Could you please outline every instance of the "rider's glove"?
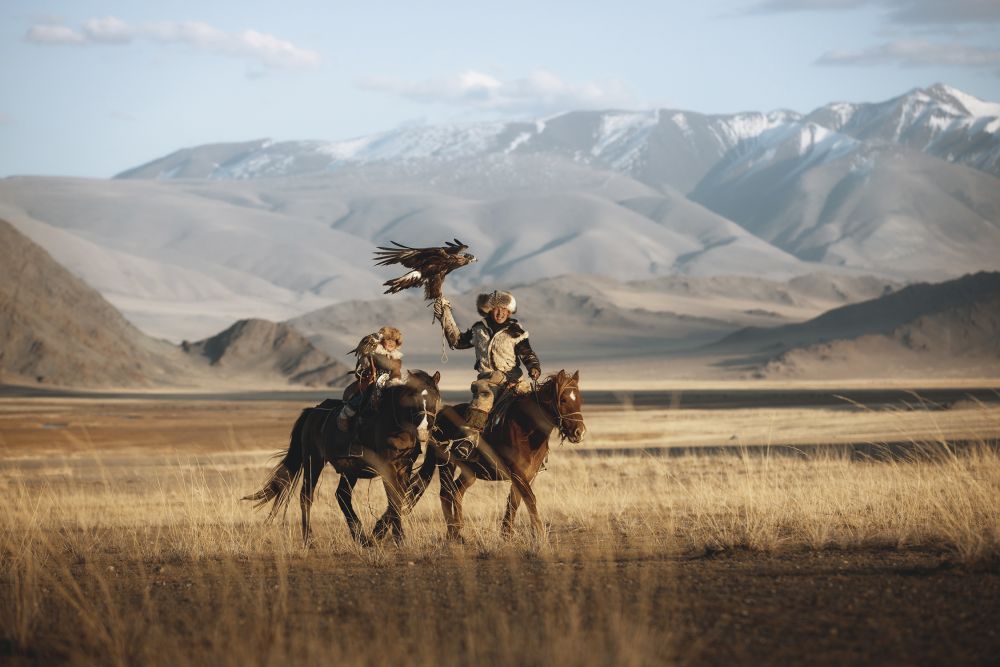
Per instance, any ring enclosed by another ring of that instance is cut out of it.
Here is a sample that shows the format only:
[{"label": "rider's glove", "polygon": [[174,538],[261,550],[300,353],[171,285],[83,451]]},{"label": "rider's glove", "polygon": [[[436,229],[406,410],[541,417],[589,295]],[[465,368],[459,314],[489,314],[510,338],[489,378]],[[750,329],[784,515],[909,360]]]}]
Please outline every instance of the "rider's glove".
[{"label": "rider's glove", "polygon": [[438,297],[434,302],[433,307],[435,318],[442,319],[446,309],[451,309],[451,304],[445,297]]},{"label": "rider's glove", "polygon": [[529,375],[532,380],[537,380],[540,376],[541,372],[539,367],[532,367],[529,371]]}]

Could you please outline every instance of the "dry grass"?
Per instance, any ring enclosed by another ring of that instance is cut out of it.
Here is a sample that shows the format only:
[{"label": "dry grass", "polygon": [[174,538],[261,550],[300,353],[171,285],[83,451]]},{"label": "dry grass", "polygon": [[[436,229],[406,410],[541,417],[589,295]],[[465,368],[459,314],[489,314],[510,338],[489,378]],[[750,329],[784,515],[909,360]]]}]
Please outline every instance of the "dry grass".
[{"label": "dry grass", "polygon": [[[252,421],[229,424],[214,450],[191,454],[180,441],[172,454],[140,454],[117,444],[105,450],[94,426],[72,456],[30,456],[8,429],[0,489],[5,500],[0,521],[0,636],[7,656],[31,663],[61,661],[102,664],[265,664],[322,660],[355,665],[388,662],[454,664],[482,660],[507,663],[646,664],[678,658],[669,630],[671,613],[669,567],[670,560],[723,550],[775,552],[870,548],[933,549],[963,563],[993,562],[1000,554],[1000,454],[987,442],[955,453],[944,438],[935,438],[909,460],[854,461],[842,456],[796,458],[772,453],[677,457],[573,455],[569,445],[556,449],[535,486],[549,535],[540,543],[531,539],[523,515],[513,543],[502,542],[498,529],[508,486],[480,482],[466,495],[466,546],[446,545],[435,483],[407,521],[408,541],[364,550],[352,543],[333,497],[335,473],[327,468],[312,512],[317,541],[309,551],[300,544],[297,507],[283,520],[269,525],[236,498],[256,488],[267,470],[267,457]],[[379,483],[361,482],[354,498],[369,527],[386,503]],[[645,559],[667,562],[667,569],[641,569],[622,577],[619,564]],[[995,412],[975,412],[995,431]]]}]

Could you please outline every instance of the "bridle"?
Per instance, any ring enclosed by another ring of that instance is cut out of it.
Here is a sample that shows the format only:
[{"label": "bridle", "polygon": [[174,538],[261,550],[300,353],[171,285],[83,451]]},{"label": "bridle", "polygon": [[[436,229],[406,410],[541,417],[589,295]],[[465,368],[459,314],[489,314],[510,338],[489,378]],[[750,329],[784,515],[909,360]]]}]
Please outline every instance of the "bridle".
[{"label": "bridle", "polygon": [[[426,387],[421,389],[419,395],[421,403],[420,410],[413,410],[413,418],[420,417],[419,423],[415,423],[415,419],[410,419],[400,420],[398,412],[399,409],[396,402],[392,402],[392,416],[395,427],[400,429],[410,426],[415,426],[419,434],[422,429],[428,435],[435,424],[440,405],[440,396],[433,403],[433,409],[428,409],[428,399],[429,391]],[[417,392],[416,388],[401,385],[410,391]],[[409,414],[410,410],[408,407],[407,411]]]},{"label": "bridle", "polygon": [[[560,436],[560,441],[564,441],[571,436],[565,431],[564,422],[573,417],[578,416],[582,422],[582,412],[578,410],[563,414],[560,409],[561,400],[564,394],[567,390],[573,391],[570,379],[564,380],[561,386],[553,378],[554,389],[553,393],[554,397],[551,411],[555,417],[555,424]],[[538,395],[538,385],[537,381],[532,381],[533,393],[537,404],[540,409],[544,409]]]}]

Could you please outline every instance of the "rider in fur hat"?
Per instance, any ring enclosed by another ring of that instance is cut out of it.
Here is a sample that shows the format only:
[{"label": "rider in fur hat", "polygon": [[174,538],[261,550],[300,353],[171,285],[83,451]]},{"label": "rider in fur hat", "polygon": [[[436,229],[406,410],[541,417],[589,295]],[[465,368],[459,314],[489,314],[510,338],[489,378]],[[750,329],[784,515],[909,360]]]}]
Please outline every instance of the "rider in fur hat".
[{"label": "rider in fur hat", "polygon": [[[465,331],[461,331],[454,318],[450,304],[445,298],[439,298],[435,303],[435,314],[439,316],[447,342],[452,349],[463,349],[474,348],[476,352],[475,368],[478,372],[477,382],[473,386],[473,403],[475,408],[477,401],[476,386],[486,381],[495,399],[500,388],[518,383],[524,374],[519,364],[524,363],[532,380],[536,380],[541,374],[540,363],[530,344],[528,333],[512,316],[518,310],[514,295],[509,292],[499,290],[477,296],[477,309],[482,318]],[[477,442],[479,434],[485,426],[486,410],[472,410],[468,425],[473,445]]]}]

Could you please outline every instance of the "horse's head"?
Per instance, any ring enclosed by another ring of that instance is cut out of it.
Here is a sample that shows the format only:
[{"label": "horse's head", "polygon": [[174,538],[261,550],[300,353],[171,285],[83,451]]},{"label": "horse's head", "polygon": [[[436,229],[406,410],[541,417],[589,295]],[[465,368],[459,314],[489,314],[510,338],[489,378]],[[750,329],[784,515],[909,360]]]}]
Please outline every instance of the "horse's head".
[{"label": "horse's head", "polygon": [[566,374],[565,370],[561,370],[555,375],[550,377],[547,382],[551,388],[551,399],[560,436],[575,444],[580,442],[586,432],[586,428],[582,413],[582,395],[579,388],[579,370],[571,376]]},{"label": "horse's head", "polygon": [[421,370],[411,370],[408,374],[399,399],[399,406],[410,416],[408,420],[416,426],[418,439],[421,444],[426,443],[441,406],[441,397],[439,388],[440,372],[430,375]]}]

